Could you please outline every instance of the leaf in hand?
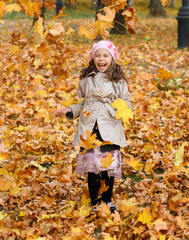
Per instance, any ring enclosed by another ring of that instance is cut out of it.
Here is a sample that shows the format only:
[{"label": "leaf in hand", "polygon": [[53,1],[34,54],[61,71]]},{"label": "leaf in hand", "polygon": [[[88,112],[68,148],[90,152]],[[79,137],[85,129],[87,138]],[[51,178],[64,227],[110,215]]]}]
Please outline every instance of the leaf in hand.
[{"label": "leaf in hand", "polygon": [[115,114],[116,119],[122,118],[122,119],[124,123],[128,122],[128,121],[130,118],[133,119],[133,115],[132,111],[128,105],[127,102],[126,102],[119,98],[118,97],[116,102],[116,100],[111,104],[112,106],[113,107],[117,109],[116,113]]}]

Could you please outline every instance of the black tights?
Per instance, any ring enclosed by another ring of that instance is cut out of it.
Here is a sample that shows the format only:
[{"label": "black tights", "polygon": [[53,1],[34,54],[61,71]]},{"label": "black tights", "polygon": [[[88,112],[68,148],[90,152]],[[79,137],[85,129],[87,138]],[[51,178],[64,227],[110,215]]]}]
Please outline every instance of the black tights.
[{"label": "black tights", "polygon": [[[109,177],[107,171],[103,171],[98,174],[99,175],[89,172],[88,175],[88,183],[89,193],[91,200],[91,205],[93,206],[100,202],[101,200],[105,202],[106,203],[111,202],[111,199],[114,182],[114,177]],[[103,192],[101,196],[99,196],[99,190],[101,186],[101,180],[105,180],[105,183],[108,187],[107,191]]]}]

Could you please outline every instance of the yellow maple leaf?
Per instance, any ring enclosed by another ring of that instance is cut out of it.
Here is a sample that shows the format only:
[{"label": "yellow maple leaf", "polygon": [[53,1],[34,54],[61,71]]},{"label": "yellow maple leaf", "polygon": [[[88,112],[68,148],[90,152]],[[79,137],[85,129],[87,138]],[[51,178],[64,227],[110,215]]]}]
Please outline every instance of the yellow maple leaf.
[{"label": "yellow maple leaf", "polygon": [[115,16],[115,9],[112,9],[112,11],[109,7],[105,7],[104,9],[105,15],[100,14],[97,14],[98,19],[94,22],[92,23],[88,23],[84,26],[79,26],[79,28],[78,33],[82,36],[84,36],[92,40],[96,38],[99,34],[101,35],[103,39],[106,39],[108,37],[108,33],[107,29],[111,27],[113,21]]},{"label": "yellow maple leaf", "polygon": [[2,18],[3,14],[6,9],[7,6],[6,5],[4,1],[0,1],[0,20]]},{"label": "yellow maple leaf", "polygon": [[159,240],[166,240],[166,236],[161,234],[159,238]]},{"label": "yellow maple leaf", "polygon": [[184,147],[189,145],[186,143],[188,142],[184,142],[180,148],[178,150],[175,155],[175,166],[179,166],[183,161],[184,153]]},{"label": "yellow maple leaf", "polygon": [[102,158],[101,161],[101,165],[103,168],[107,168],[110,167],[110,166],[114,160],[113,158],[112,160],[112,154],[109,152],[106,157],[107,158]]},{"label": "yellow maple leaf", "polygon": [[93,133],[89,130],[86,130],[85,135],[86,133],[86,138],[88,139],[84,139],[83,136],[80,135],[80,140],[79,145],[85,149],[83,153],[84,154],[87,150],[95,147],[95,144],[97,140],[96,139],[96,134],[91,134]]},{"label": "yellow maple leaf", "polygon": [[138,220],[139,221],[143,223],[144,224],[148,224],[146,225],[152,226],[152,216],[148,213],[150,213],[150,209],[148,208],[139,213]]},{"label": "yellow maple leaf", "polygon": [[82,217],[82,216],[85,217],[89,216],[89,215],[91,211],[91,207],[86,208],[86,206],[81,206],[79,209],[79,216]]},{"label": "yellow maple leaf", "polygon": [[14,11],[18,12],[22,9],[21,8],[18,4],[9,4],[11,5],[7,5],[6,8],[6,12],[10,12]]},{"label": "yellow maple leaf", "polygon": [[62,99],[62,104],[66,107],[67,107],[75,103],[77,103],[77,102],[71,95],[71,94],[64,91],[63,90],[60,94],[59,92],[59,97],[57,96],[59,99]]},{"label": "yellow maple leaf", "polygon": [[78,31],[79,35],[84,36],[91,40],[95,39],[99,34],[98,31],[98,29],[94,23],[89,23],[84,26],[79,25],[79,27]]},{"label": "yellow maple leaf", "polygon": [[137,160],[136,158],[135,160],[133,156],[131,156],[130,160],[127,161],[127,164],[133,168],[137,171],[139,171],[140,167],[141,167],[145,164],[141,164],[139,159]]},{"label": "yellow maple leaf", "polygon": [[35,30],[38,34],[43,35],[44,28],[43,23],[43,18],[41,17],[40,16],[36,22],[35,22],[34,26]]},{"label": "yellow maple leaf", "polygon": [[116,12],[114,8],[112,10],[108,7],[104,7],[104,10],[103,8],[105,15],[103,15],[100,13],[97,14],[97,18],[100,20],[105,21],[111,23],[112,23],[115,17],[115,14]]},{"label": "yellow maple leaf", "polygon": [[81,197],[81,206],[87,206],[90,202],[90,198],[87,198],[85,194],[83,193]]},{"label": "yellow maple leaf", "polygon": [[127,102],[122,100],[123,99],[117,98],[117,102],[116,100],[111,104],[112,106],[113,107],[117,109],[116,113],[115,114],[116,119],[122,118],[122,119],[124,123],[128,122],[128,121],[130,118],[133,119],[133,115],[132,111],[128,105]]}]

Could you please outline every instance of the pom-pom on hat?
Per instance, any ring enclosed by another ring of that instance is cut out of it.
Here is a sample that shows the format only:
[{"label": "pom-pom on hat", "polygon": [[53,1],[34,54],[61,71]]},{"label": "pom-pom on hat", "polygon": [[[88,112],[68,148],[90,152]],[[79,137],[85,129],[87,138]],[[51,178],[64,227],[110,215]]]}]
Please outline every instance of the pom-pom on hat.
[{"label": "pom-pom on hat", "polygon": [[91,59],[95,58],[94,57],[95,52],[99,49],[103,49],[101,48],[108,50],[112,56],[115,61],[117,61],[119,55],[118,54],[117,48],[115,46],[110,40],[102,40],[97,43],[93,44],[92,48],[90,52]]}]

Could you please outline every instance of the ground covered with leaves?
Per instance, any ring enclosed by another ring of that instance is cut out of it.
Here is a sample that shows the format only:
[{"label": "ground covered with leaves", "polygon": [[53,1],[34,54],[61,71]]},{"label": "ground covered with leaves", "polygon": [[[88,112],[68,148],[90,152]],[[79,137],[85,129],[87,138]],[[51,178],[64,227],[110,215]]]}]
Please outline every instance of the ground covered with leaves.
[{"label": "ground covered with leaves", "polygon": [[139,19],[136,28],[136,35],[111,35],[110,38],[118,48],[120,55],[119,62],[125,71],[129,86],[134,113],[134,117],[124,128],[128,143],[128,147],[122,149],[122,179],[115,181],[113,199],[118,211],[111,215],[108,206],[102,205],[97,216],[91,214],[90,204],[86,178],[75,175],[76,159],[79,148],[71,146],[77,126],[78,120],[69,121],[65,118],[57,118],[54,113],[57,109],[77,102],[76,91],[79,80],[79,71],[89,62],[89,51],[93,42],[79,36],[73,29],[77,29],[77,24],[82,24],[84,20],[59,20],[60,25],[52,22],[45,37],[34,32],[29,19],[23,20],[7,21],[0,25],[1,34],[0,45],[0,203],[0,239],[74,240],[86,239],[127,240],[135,239],[140,240],[184,240],[189,239],[189,148],[188,143],[189,115],[189,53],[187,49],[177,50],[177,23],[175,19]]}]

